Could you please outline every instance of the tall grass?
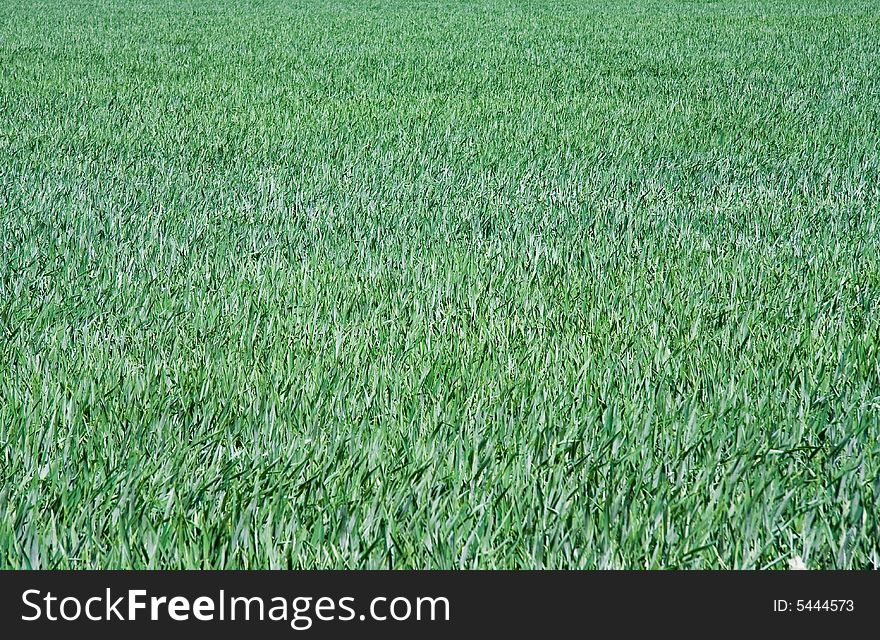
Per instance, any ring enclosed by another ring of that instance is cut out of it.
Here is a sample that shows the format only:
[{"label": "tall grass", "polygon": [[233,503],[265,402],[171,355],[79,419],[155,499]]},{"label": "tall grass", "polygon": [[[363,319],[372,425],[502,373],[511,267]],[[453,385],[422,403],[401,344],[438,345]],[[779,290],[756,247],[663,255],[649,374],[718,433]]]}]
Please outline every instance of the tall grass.
[{"label": "tall grass", "polygon": [[879,568],[880,558],[880,5],[865,1],[342,1],[122,0],[68,2],[27,0],[0,6],[0,566],[9,567],[785,568],[796,555],[810,567]]}]

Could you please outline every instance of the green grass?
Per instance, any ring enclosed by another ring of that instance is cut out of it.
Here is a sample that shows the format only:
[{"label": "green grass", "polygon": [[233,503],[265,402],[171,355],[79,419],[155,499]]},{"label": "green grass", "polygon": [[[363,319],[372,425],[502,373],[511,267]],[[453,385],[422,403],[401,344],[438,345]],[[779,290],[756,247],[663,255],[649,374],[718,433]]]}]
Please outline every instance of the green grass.
[{"label": "green grass", "polygon": [[782,568],[799,555],[809,567],[880,568],[880,4],[868,1],[330,1],[21,1],[0,3],[0,564],[21,567]]}]

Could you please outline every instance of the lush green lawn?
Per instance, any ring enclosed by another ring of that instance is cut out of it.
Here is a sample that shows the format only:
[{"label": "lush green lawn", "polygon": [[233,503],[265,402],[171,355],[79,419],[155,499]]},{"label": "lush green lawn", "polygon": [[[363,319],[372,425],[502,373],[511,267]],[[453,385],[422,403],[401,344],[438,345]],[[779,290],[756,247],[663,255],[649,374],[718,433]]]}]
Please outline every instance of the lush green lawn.
[{"label": "lush green lawn", "polygon": [[784,567],[797,555],[811,567],[880,567],[880,4],[867,1],[307,1],[169,0],[11,1],[0,8],[0,567]]}]

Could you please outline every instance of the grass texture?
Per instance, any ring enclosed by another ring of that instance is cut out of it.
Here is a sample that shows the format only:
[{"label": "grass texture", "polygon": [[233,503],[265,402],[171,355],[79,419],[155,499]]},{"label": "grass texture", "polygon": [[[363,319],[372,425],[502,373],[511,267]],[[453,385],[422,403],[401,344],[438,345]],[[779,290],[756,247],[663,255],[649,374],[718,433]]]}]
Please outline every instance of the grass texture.
[{"label": "grass texture", "polygon": [[867,1],[453,1],[24,0],[0,3],[0,567],[783,568],[797,555],[811,568],[880,568],[880,4]]}]

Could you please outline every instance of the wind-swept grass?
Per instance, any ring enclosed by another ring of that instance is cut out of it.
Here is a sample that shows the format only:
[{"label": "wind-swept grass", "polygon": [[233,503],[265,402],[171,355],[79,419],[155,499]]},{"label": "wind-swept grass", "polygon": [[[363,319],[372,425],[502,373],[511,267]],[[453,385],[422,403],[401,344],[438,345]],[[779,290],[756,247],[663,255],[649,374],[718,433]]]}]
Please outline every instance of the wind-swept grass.
[{"label": "wind-swept grass", "polygon": [[364,2],[177,0],[23,1],[0,4],[0,567],[634,567],[786,567],[795,555],[810,567],[880,567],[880,5],[870,1],[432,1]]}]

